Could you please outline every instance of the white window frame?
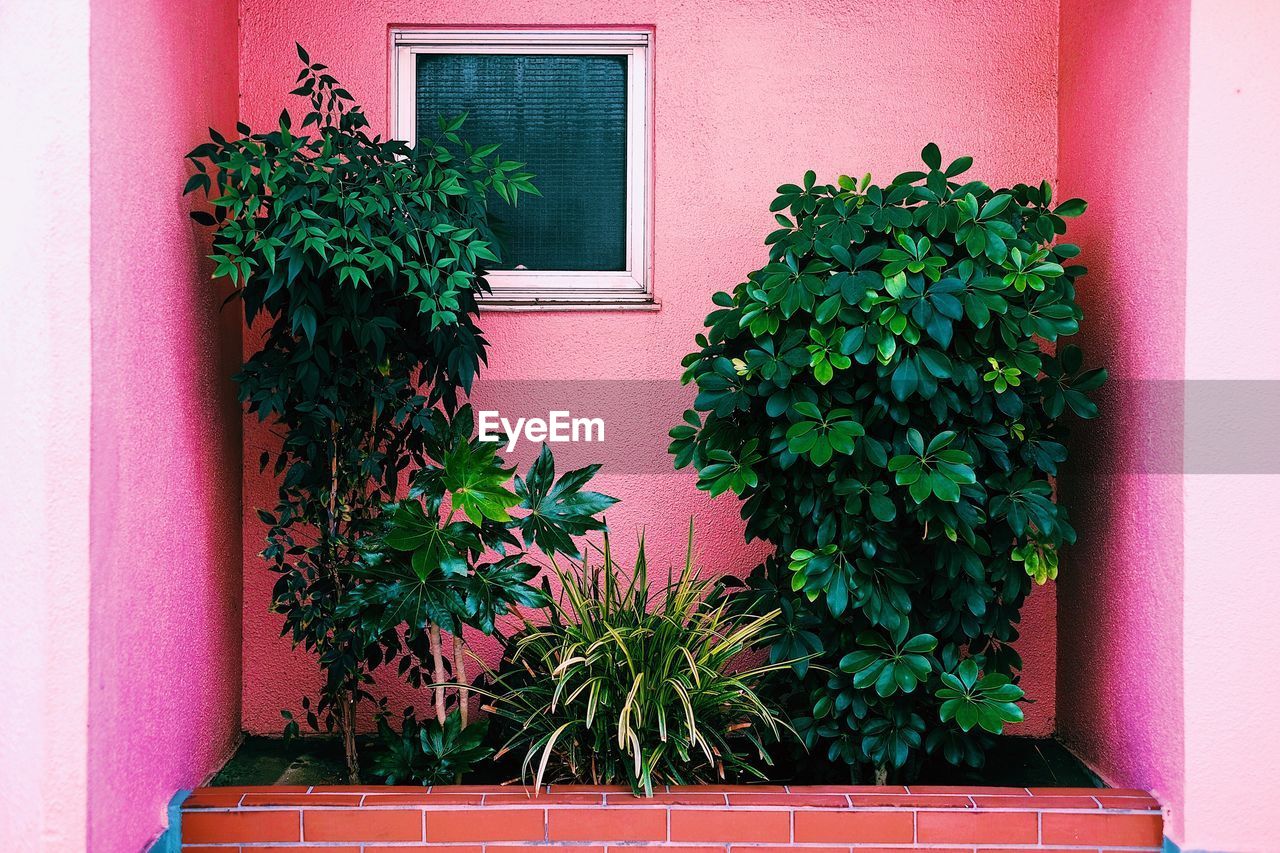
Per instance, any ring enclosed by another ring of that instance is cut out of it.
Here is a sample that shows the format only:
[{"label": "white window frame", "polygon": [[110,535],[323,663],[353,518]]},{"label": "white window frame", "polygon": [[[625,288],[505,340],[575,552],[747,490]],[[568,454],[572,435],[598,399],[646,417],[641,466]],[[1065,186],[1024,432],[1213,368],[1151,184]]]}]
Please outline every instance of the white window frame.
[{"label": "white window frame", "polygon": [[482,308],[516,310],[564,307],[653,307],[650,268],[650,178],[651,172],[649,64],[650,33],[646,30],[565,29],[561,30],[400,28],[391,30],[391,127],[396,137],[414,145],[416,129],[416,54],[429,53],[625,55],[627,76],[627,196],[625,269],[620,271],[573,271],[493,270],[485,275],[494,293],[481,299]]}]

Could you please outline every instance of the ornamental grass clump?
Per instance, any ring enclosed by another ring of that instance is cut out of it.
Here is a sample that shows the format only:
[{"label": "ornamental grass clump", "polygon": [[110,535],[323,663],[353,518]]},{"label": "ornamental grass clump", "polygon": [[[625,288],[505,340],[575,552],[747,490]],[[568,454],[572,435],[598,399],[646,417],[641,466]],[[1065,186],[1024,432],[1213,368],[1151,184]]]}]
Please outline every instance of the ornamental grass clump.
[{"label": "ornamental grass clump", "polygon": [[537,784],[562,781],[630,785],[636,793],[651,796],[656,785],[702,783],[747,777],[764,778],[756,765],[769,762],[767,746],[785,727],[771,703],[757,691],[764,675],[789,663],[743,666],[738,659],[747,648],[759,642],[777,614],[748,615],[731,611],[717,584],[698,577],[693,557],[692,532],[685,565],[655,590],[651,590],[643,539],[629,578],[615,562],[606,535],[599,565],[583,563],[567,570],[554,568],[562,589],[552,600],[547,624],[529,624],[508,643],[504,664],[487,694],[502,744],[500,752],[520,755],[523,773]]},{"label": "ornamental grass clump", "polygon": [[922,150],[926,170],[906,172],[882,186],[841,176],[835,184],[820,184],[811,170],[800,184],[783,185],[771,207],[779,227],[768,236],[769,262],[729,293],[718,293],[695,352],[686,357],[684,380],[698,386],[694,407],[671,433],[676,466],[697,468],[701,490],[740,495],[747,537],[767,540],[778,549],[748,580],[755,611],[782,613],[768,635],[772,662],[794,660],[788,689],[796,727],[809,747],[850,768],[853,778],[911,776],[929,754],[978,767],[992,736],[1023,717],[1016,641],[1020,607],[1034,584],[1056,578],[1059,549],[1076,538],[1064,508],[1054,502],[1052,480],[1065,458],[1063,415],[1096,416],[1089,394],[1104,382],[1104,370],[1083,371],[1081,350],[1059,342],[1079,330],[1077,246],[1056,242],[1086,203],[1074,198],[1054,206],[1048,182],[1001,189],[959,178],[973,162],[964,156],[944,167],[937,146]]}]

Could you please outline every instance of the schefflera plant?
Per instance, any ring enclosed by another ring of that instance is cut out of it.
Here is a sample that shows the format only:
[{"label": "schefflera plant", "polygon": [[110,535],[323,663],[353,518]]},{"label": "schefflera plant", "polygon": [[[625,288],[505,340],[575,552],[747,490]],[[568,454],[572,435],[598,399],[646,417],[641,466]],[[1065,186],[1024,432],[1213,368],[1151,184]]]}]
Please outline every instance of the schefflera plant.
[{"label": "schefflera plant", "polygon": [[748,580],[756,610],[782,612],[769,649],[772,661],[794,660],[793,720],[807,745],[850,767],[853,778],[911,777],[928,754],[941,753],[950,763],[980,766],[993,735],[1021,719],[1020,657],[1014,648],[1020,609],[1033,584],[1056,578],[1058,549],[1076,538],[1063,507],[1053,501],[1053,478],[1064,460],[1063,419],[1068,410],[1088,419],[1098,412],[1087,396],[1105,380],[1104,370],[1083,371],[1081,350],[1056,343],[1079,329],[1077,246],[1056,242],[1086,203],[1074,198],[1054,206],[1048,182],[1001,189],[959,178],[973,163],[964,156],[944,167],[936,145],[923,149],[924,170],[901,173],[885,187],[841,176],[835,185],[820,184],[811,170],[800,185],[783,185],[771,207],[779,227],[768,236],[769,262],[729,293],[717,293],[697,350],[684,359],[684,381],[697,383],[695,404],[671,434],[676,467],[695,466],[699,487],[715,495],[730,490],[742,497],[747,537],[768,540],[778,549]]}]

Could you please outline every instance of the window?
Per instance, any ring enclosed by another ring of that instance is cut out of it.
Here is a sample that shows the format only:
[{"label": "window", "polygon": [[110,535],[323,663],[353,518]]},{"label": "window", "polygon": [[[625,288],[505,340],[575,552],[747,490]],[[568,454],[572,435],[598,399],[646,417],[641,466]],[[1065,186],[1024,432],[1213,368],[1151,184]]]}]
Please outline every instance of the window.
[{"label": "window", "polygon": [[437,116],[467,113],[466,136],[480,143],[501,142],[503,158],[527,163],[542,197],[522,196],[515,210],[500,203],[493,205],[494,227],[503,244],[503,264],[487,275],[494,292],[481,303],[487,307],[515,307],[650,304],[649,265],[648,61],[649,34],[645,31],[397,30],[392,32],[393,126],[398,137],[413,143],[420,134],[435,133]]}]

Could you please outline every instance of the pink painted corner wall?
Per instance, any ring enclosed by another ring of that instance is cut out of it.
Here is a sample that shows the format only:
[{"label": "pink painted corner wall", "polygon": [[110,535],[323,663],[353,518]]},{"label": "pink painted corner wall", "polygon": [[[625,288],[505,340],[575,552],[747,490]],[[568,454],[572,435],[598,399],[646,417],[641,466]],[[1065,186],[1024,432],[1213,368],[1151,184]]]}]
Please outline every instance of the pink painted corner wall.
[{"label": "pink painted corner wall", "polygon": [[[639,2],[622,5],[572,0],[482,0],[464,5],[410,0],[318,0],[306,3],[242,0],[240,46],[241,117],[253,126],[274,123],[296,72],[295,40],[301,42],[365,104],[375,126],[385,127],[388,98],[388,29],[390,25],[654,26],[655,188],[654,289],[663,306],[655,313],[488,314],[482,321],[492,345],[485,381],[554,379],[673,380],[717,289],[729,289],[765,257],[762,240],[772,225],[767,209],[775,187],[814,167],[824,179],[871,170],[884,179],[916,164],[923,144],[936,140],[946,155],[973,154],[976,175],[994,183],[1037,180],[1056,174],[1057,3],[1052,0],[1016,4],[985,0],[965,4],[893,2],[864,4],[744,2]],[[314,666],[280,639],[280,619],[267,611],[274,577],[259,559],[263,530],[252,509],[274,504],[273,486],[256,472],[256,458],[270,436],[255,423],[245,422],[244,535],[244,723],[249,732],[279,733],[281,708],[292,708],[315,685]],[[608,519],[620,542],[630,542],[643,526],[658,566],[680,558],[689,517],[696,516],[703,563],[708,571],[747,571],[762,552],[743,543],[737,502],[730,496],[712,502],[695,490],[689,473],[610,474],[607,462],[598,487],[623,499]],[[1055,598],[1050,587],[1029,601],[1023,621],[1027,692],[1036,700],[1022,733],[1044,735],[1053,730],[1055,701]],[[657,422],[675,424],[681,407],[673,406]]]},{"label": "pink painted corner wall", "polygon": [[1102,400],[1103,417],[1079,429],[1061,497],[1072,507],[1081,540],[1067,554],[1059,584],[1058,729],[1063,739],[1111,783],[1151,789],[1173,811],[1168,834],[1179,841],[1183,819],[1182,526],[1182,396],[1186,271],[1188,40],[1190,2],[1096,2],[1062,0],[1059,60],[1059,193],[1088,199],[1088,212],[1071,226],[1090,271],[1079,290],[1086,317],[1081,337],[1090,365],[1105,365],[1112,375]]},{"label": "pink painted corner wall", "polygon": [[1280,691],[1274,678],[1273,629],[1280,620],[1280,582],[1272,568],[1277,476],[1268,437],[1274,429],[1274,391],[1280,348],[1273,332],[1280,320],[1275,272],[1264,265],[1226,263],[1233,247],[1268,245],[1280,224],[1280,213],[1257,183],[1280,159],[1280,73],[1269,48],[1280,35],[1280,8],[1245,0],[1109,3],[1064,0],[1061,6],[1059,172],[1062,189],[1092,202],[1078,234],[1096,286],[1084,292],[1087,340],[1115,375],[1104,419],[1079,444],[1089,449],[1068,481],[1067,497],[1080,496],[1082,545],[1072,550],[1060,591],[1059,731],[1109,782],[1152,789],[1168,809],[1167,835],[1188,850],[1270,851],[1280,848],[1270,779],[1280,758]]},{"label": "pink painted corner wall", "polygon": [[179,195],[190,171],[182,156],[206,138],[209,124],[230,131],[236,119],[236,4],[231,0],[105,2],[92,3],[89,59],[91,75],[92,372],[89,661],[88,844],[93,851],[141,850],[165,827],[167,802],[178,789],[198,785],[230,755],[240,734],[240,601],[239,410],[230,376],[238,364],[238,317],[218,312],[222,295],[210,280],[206,237],[188,216],[192,201]]},{"label": "pink painted corner wall", "polygon": [[89,590],[89,454],[90,316],[88,192],[89,148],[88,0],[54,4],[0,3],[0,79],[10,116],[20,116],[21,132],[0,133],[0,182],[6,201],[0,208],[0,287],[5,307],[0,312],[0,467],[0,525],[7,543],[0,567],[4,590],[0,605],[0,649],[4,649],[4,701],[0,703],[0,851],[81,851],[85,849]]},{"label": "pink painted corner wall", "polygon": [[[1280,622],[1280,584],[1275,545],[1277,497],[1280,481],[1274,445],[1280,360],[1280,279],[1272,265],[1229,262],[1242,247],[1271,246],[1280,230],[1280,211],[1267,191],[1280,159],[1280,68],[1273,49],[1280,37],[1280,5],[1262,0],[1193,0],[1191,8],[1191,53],[1187,237],[1186,416],[1184,659],[1185,685],[1185,850],[1280,851],[1275,777],[1280,758],[1280,682],[1275,653],[1275,631]],[[1245,391],[1224,411],[1205,404],[1223,392]],[[1203,461],[1216,456],[1221,462],[1209,467]]]}]

